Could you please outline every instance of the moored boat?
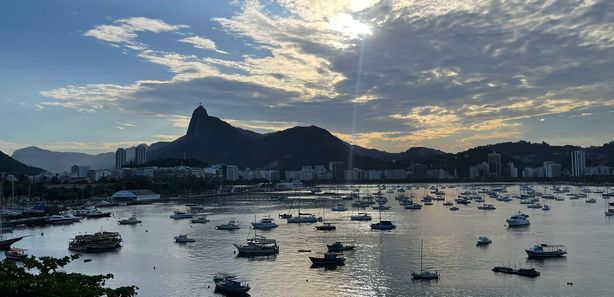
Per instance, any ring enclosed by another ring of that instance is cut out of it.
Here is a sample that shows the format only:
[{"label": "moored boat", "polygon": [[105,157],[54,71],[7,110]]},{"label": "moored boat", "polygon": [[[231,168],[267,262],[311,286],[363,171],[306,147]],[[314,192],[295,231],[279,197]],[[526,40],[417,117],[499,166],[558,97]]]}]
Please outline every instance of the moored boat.
[{"label": "moored boat", "polygon": [[354,250],[356,246],[344,244],[338,241],[334,243],[327,245],[327,248],[329,252],[340,252]]},{"label": "moored boat", "polygon": [[191,243],[196,241],[192,238],[191,238],[186,234],[181,234],[179,235],[174,237],[175,244],[176,243]]},{"label": "moored boat", "polygon": [[258,222],[255,222],[251,223],[253,227],[253,229],[266,230],[270,230],[278,227],[278,226],[270,216],[266,217],[261,218]]},{"label": "moored boat", "polygon": [[137,224],[142,222],[141,220],[136,217],[136,214],[132,214],[132,215],[130,218],[126,219],[120,219],[118,222],[118,224],[123,225],[132,225]]},{"label": "moored boat", "polygon": [[21,261],[25,260],[28,256],[27,251],[26,249],[14,248],[10,248],[10,249],[4,252],[5,257],[10,260],[17,261]]},{"label": "moored boat", "polygon": [[352,221],[368,221],[372,220],[372,217],[367,213],[359,213],[356,215],[352,215],[351,218]]},{"label": "moored boat", "polygon": [[170,215],[170,218],[175,220],[184,219],[191,219],[193,216],[194,215],[183,211],[174,211],[172,215]]},{"label": "moored boat", "polygon": [[508,227],[521,227],[530,225],[529,216],[519,211],[516,211],[511,217],[506,220]]},{"label": "moored boat", "polygon": [[236,275],[225,273],[218,273],[214,276],[215,290],[223,293],[238,294],[245,294],[251,289],[248,283],[240,281]]},{"label": "moored boat", "polygon": [[240,222],[236,220],[233,218],[231,218],[228,223],[219,225],[216,226],[217,231],[218,230],[233,230],[240,229]]},{"label": "moored boat", "polygon": [[567,254],[565,245],[557,245],[539,244],[525,250],[527,254],[531,258],[542,258],[557,257],[561,257]]},{"label": "moored boat", "polygon": [[345,261],[345,258],[336,253],[332,252],[326,252],[328,253],[324,253],[321,257],[316,257],[310,256],[309,258],[311,261],[313,266],[337,266],[344,265]]},{"label": "moored boat", "polygon": [[88,234],[78,235],[69,243],[69,250],[77,252],[101,252],[114,250],[122,246],[120,244],[122,241],[121,235],[117,232],[112,232],[103,231],[92,234]]},{"label": "moored boat", "polygon": [[477,241],[477,245],[479,246],[483,246],[488,245],[493,242],[492,241],[492,240],[485,236],[479,236],[478,240]]}]

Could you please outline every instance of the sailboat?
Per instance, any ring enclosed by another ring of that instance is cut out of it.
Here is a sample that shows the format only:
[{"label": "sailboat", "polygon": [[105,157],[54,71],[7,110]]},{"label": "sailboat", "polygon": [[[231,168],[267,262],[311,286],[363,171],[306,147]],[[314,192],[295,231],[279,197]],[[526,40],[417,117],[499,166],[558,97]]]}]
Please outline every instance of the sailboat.
[{"label": "sailboat", "polygon": [[435,279],[435,280],[439,279],[439,275],[437,271],[433,272],[423,270],[423,239],[421,239],[421,251],[420,268],[420,272],[413,272],[411,273],[412,279],[429,280]]},{"label": "sailboat", "polygon": [[[3,194],[2,181],[0,181],[0,203],[1,207],[0,212],[0,250],[9,250],[11,247],[11,245],[19,241],[25,237],[28,237],[26,236],[16,237],[8,239],[4,239],[4,234],[2,224],[2,215],[4,212]],[[14,192],[14,185],[13,187],[13,194]],[[14,196],[13,199],[14,201]]]},{"label": "sailboat", "polygon": [[380,220],[378,223],[372,224],[370,225],[371,229],[380,230],[391,230],[396,228],[396,226],[390,221],[382,221],[381,216],[381,208],[379,211]]},{"label": "sailboat", "polygon": [[316,223],[318,218],[314,215],[309,213],[301,213],[300,211],[300,207],[299,205],[298,212],[298,216],[294,217],[287,218],[287,223]]},{"label": "sailboat", "polygon": [[330,223],[326,223],[324,218],[325,216],[325,209],[323,206],[322,221],[322,225],[315,226],[316,230],[325,231],[331,231],[336,229],[336,226],[335,226]]}]

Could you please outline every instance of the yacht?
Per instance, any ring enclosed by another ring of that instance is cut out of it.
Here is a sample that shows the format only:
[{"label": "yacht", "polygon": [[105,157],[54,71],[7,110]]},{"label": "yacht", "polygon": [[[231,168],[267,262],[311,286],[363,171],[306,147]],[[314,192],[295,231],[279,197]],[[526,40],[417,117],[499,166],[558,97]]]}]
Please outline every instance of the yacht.
[{"label": "yacht", "polygon": [[329,252],[340,252],[354,250],[356,246],[344,244],[338,241],[334,243],[326,246]]},{"label": "yacht", "polygon": [[539,244],[525,250],[527,254],[531,258],[540,258],[557,257],[561,257],[567,254],[565,245],[557,245]]},{"label": "yacht", "polygon": [[214,277],[215,289],[221,293],[236,294],[240,295],[245,294],[251,289],[248,284],[240,281],[236,275],[229,274],[225,273],[217,273]]},{"label": "yacht", "polygon": [[542,208],[542,207],[541,203],[537,202],[527,205],[528,208],[539,209],[537,208]]},{"label": "yacht", "polygon": [[348,209],[348,207],[343,204],[339,204],[337,205],[332,208],[332,211],[336,211],[340,212],[343,211],[347,211]]},{"label": "yacht", "polygon": [[445,206],[452,206],[453,204],[451,201],[447,201],[442,204]]},{"label": "yacht", "polygon": [[132,214],[130,218],[126,219],[121,219],[117,222],[121,225],[132,225],[137,224],[143,222],[137,218],[136,214]]},{"label": "yacht", "polygon": [[219,225],[216,226],[217,231],[218,230],[233,230],[240,229],[240,222],[235,220],[234,218],[231,218],[228,223]]},{"label": "yacht", "polygon": [[80,222],[81,218],[75,216],[69,211],[64,211],[62,215],[53,215],[47,218],[47,223],[56,225],[59,224],[71,224],[75,222]]},{"label": "yacht", "polygon": [[511,217],[506,220],[508,227],[521,227],[530,225],[529,216],[519,211],[516,211]]},{"label": "yacht", "polygon": [[500,196],[496,198],[497,201],[508,202],[512,201],[513,199],[508,195],[502,195],[504,196]]},{"label": "yacht", "polygon": [[238,256],[264,256],[273,255],[279,253],[279,247],[274,239],[268,239],[264,236],[254,235],[254,238],[249,238],[245,244],[234,244],[238,251]]},{"label": "yacht", "polygon": [[396,228],[396,226],[390,221],[380,221],[380,222],[369,225],[371,226],[371,229],[380,230],[391,230]]},{"label": "yacht", "polygon": [[75,214],[78,216],[90,218],[96,218],[109,217],[111,216],[111,212],[102,212],[98,210],[95,206],[90,206],[80,210],[77,210]]},{"label": "yacht", "polygon": [[488,245],[493,242],[492,241],[492,240],[485,236],[479,236],[478,240],[477,241],[477,245],[480,246]]},{"label": "yacht", "polygon": [[549,205],[545,204],[542,206],[542,210],[545,211],[549,211],[550,209]]},{"label": "yacht", "polygon": [[372,220],[372,217],[367,213],[359,213],[356,215],[352,215],[351,218],[352,221],[368,221]]},{"label": "yacht", "polygon": [[207,219],[207,218],[205,214],[197,214],[189,221],[193,224],[203,224],[208,222],[211,220]]},{"label": "yacht", "polygon": [[184,219],[191,219],[193,216],[193,214],[190,214],[186,212],[182,211],[174,211],[174,212],[171,216],[170,214],[170,218],[175,220]]},{"label": "yacht", "polygon": [[496,210],[495,206],[491,204],[484,204],[480,206],[478,206],[478,209],[483,210]]},{"label": "yacht", "polygon": [[197,204],[189,206],[191,211],[197,212],[195,211],[200,211],[204,210],[205,207],[201,205]]},{"label": "yacht", "polygon": [[316,230],[325,231],[329,231],[336,230],[336,226],[330,223],[322,223],[324,224],[315,227]]},{"label": "yacht", "polygon": [[196,241],[192,238],[189,238],[187,234],[181,234],[179,235],[174,237],[174,238],[175,243],[191,243]]},{"label": "yacht", "polygon": [[405,210],[406,209],[409,209],[418,210],[422,208],[422,205],[417,203],[412,203],[414,204],[404,205]]},{"label": "yacht", "polygon": [[287,218],[287,223],[313,223],[317,222],[317,218],[315,215],[307,213],[300,213],[299,211],[299,215],[295,217],[289,218]]},{"label": "yacht", "polygon": [[26,249],[14,248],[10,248],[10,249],[4,252],[5,258],[9,260],[17,261],[21,261],[25,260],[28,256],[27,251]]},{"label": "yacht", "polygon": [[390,208],[390,206],[383,204],[379,204],[376,206],[372,206],[372,209],[377,210],[389,210]]},{"label": "yacht", "polygon": [[450,211],[458,211],[459,209],[459,207],[453,206],[454,207],[450,207]]},{"label": "yacht", "polygon": [[345,258],[336,253],[332,252],[326,252],[328,253],[324,253],[322,257],[314,257],[310,256],[309,258],[311,261],[313,266],[333,266],[344,265],[345,261]]},{"label": "yacht", "polygon": [[121,235],[117,232],[111,232],[101,231],[93,234],[89,234],[77,235],[69,244],[68,250],[78,252],[95,252],[112,251],[122,246],[120,244],[122,241]]},{"label": "yacht", "polygon": [[270,217],[271,216],[262,218],[257,222],[255,222],[251,223],[253,227],[253,229],[266,230],[270,230],[278,227],[278,224],[275,223],[273,219]]},{"label": "yacht", "polygon": [[592,198],[585,200],[585,203],[596,203],[596,199]]},{"label": "yacht", "polygon": [[425,280],[435,280],[439,279],[440,274],[439,276],[438,272],[424,271],[423,268],[423,239],[421,239],[421,255],[420,272],[412,272],[411,275],[412,279]]}]

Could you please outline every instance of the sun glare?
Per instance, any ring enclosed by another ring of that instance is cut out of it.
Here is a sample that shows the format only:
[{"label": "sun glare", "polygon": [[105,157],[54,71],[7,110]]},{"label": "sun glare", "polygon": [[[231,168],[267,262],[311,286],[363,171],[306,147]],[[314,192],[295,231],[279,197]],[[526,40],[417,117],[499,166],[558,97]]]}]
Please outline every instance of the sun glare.
[{"label": "sun glare", "polygon": [[366,35],[371,35],[372,33],[370,26],[362,23],[354,19],[351,15],[347,14],[341,14],[334,18],[330,23],[330,27],[335,30],[345,35],[350,38],[358,38],[362,37]]}]

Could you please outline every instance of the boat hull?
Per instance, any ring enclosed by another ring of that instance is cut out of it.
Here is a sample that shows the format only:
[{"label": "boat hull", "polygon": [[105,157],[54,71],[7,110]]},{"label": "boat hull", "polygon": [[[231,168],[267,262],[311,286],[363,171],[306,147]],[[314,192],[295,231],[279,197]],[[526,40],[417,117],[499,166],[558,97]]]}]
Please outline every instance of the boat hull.
[{"label": "boat hull", "polygon": [[1,240],[0,243],[0,250],[6,250],[10,249],[10,246],[24,238],[22,237],[11,238],[13,239]]}]

